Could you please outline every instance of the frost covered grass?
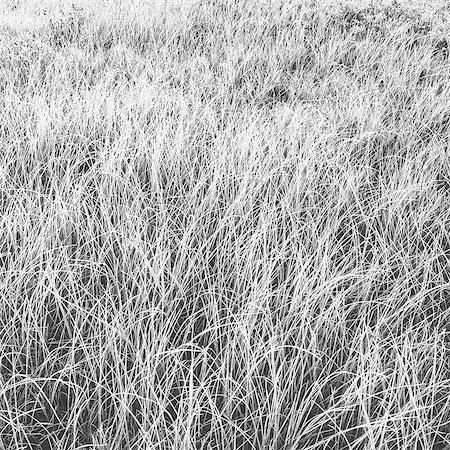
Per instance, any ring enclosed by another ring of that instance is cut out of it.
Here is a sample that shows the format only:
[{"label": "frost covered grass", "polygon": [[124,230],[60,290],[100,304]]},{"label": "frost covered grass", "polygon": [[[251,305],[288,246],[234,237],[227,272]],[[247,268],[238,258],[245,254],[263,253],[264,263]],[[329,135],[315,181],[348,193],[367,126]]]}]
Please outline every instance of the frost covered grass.
[{"label": "frost covered grass", "polygon": [[15,1],[4,2],[0,40],[0,449],[265,450],[443,450],[450,442],[450,178],[449,166],[450,88],[448,20],[444,9],[429,15],[394,4],[376,7],[269,1],[215,0],[158,3],[125,1],[89,9],[89,2],[73,6]]}]

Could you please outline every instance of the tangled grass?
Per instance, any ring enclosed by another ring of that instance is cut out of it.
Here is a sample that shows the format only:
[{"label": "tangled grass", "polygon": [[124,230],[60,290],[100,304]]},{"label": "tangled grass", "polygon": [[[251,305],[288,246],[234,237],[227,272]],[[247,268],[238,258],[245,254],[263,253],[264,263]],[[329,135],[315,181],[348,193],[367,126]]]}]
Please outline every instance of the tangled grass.
[{"label": "tangled grass", "polygon": [[443,450],[450,442],[450,195],[449,150],[450,103],[448,22],[437,15],[427,18],[396,3],[381,7],[325,6],[296,2],[206,0],[182,4],[116,3],[114,13],[85,6],[31,10],[27,23],[16,19],[26,4],[18,0],[5,5],[0,37],[0,449],[261,450]]}]

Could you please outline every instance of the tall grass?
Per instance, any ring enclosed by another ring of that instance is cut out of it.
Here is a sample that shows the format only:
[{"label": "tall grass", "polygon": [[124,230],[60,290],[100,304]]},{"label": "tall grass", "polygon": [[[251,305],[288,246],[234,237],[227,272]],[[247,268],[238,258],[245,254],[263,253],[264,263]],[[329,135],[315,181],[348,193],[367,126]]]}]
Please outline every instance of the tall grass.
[{"label": "tall grass", "polygon": [[322,449],[401,450],[443,450],[450,442],[450,206],[449,149],[450,103],[448,21],[437,13],[427,18],[396,3],[381,7],[320,6],[314,3],[222,0],[181,3],[117,2],[111,15],[106,7],[31,4],[17,0],[4,5],[0,47],[0,450],[133,449],[307,450]]}]

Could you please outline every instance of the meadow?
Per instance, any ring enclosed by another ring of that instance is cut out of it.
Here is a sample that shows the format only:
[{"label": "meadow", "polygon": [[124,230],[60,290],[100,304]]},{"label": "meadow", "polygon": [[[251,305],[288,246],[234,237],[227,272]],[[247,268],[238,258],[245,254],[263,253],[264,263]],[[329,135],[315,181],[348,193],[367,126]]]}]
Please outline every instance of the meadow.
[{"label": "meadow", "polygon": [[448,450],[450,446],[450,9],[413,7],[395,2],[370,5],[292,0],[237,0],[48,2],[3,0],[0,12],[0,450]]}]

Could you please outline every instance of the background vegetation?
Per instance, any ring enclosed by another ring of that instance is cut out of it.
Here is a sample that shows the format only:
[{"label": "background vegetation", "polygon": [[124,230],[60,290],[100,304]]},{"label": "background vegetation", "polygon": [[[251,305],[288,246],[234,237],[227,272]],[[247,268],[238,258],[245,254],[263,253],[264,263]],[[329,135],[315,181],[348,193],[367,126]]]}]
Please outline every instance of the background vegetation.
[{"label": "background vegetation", "polygon": [[97,10],[82,5],[40,6],[18,1],[3,2],[0,39],[0,449],[146,449],[295,450],[299,449],[442,450],[450,443],[450,259],[449,145],[450,103],[448,22],[443,9],[428,16],[395,3],[382,6],[321,5],[296,1],[201,0],[180,5],[126,1]]}]

